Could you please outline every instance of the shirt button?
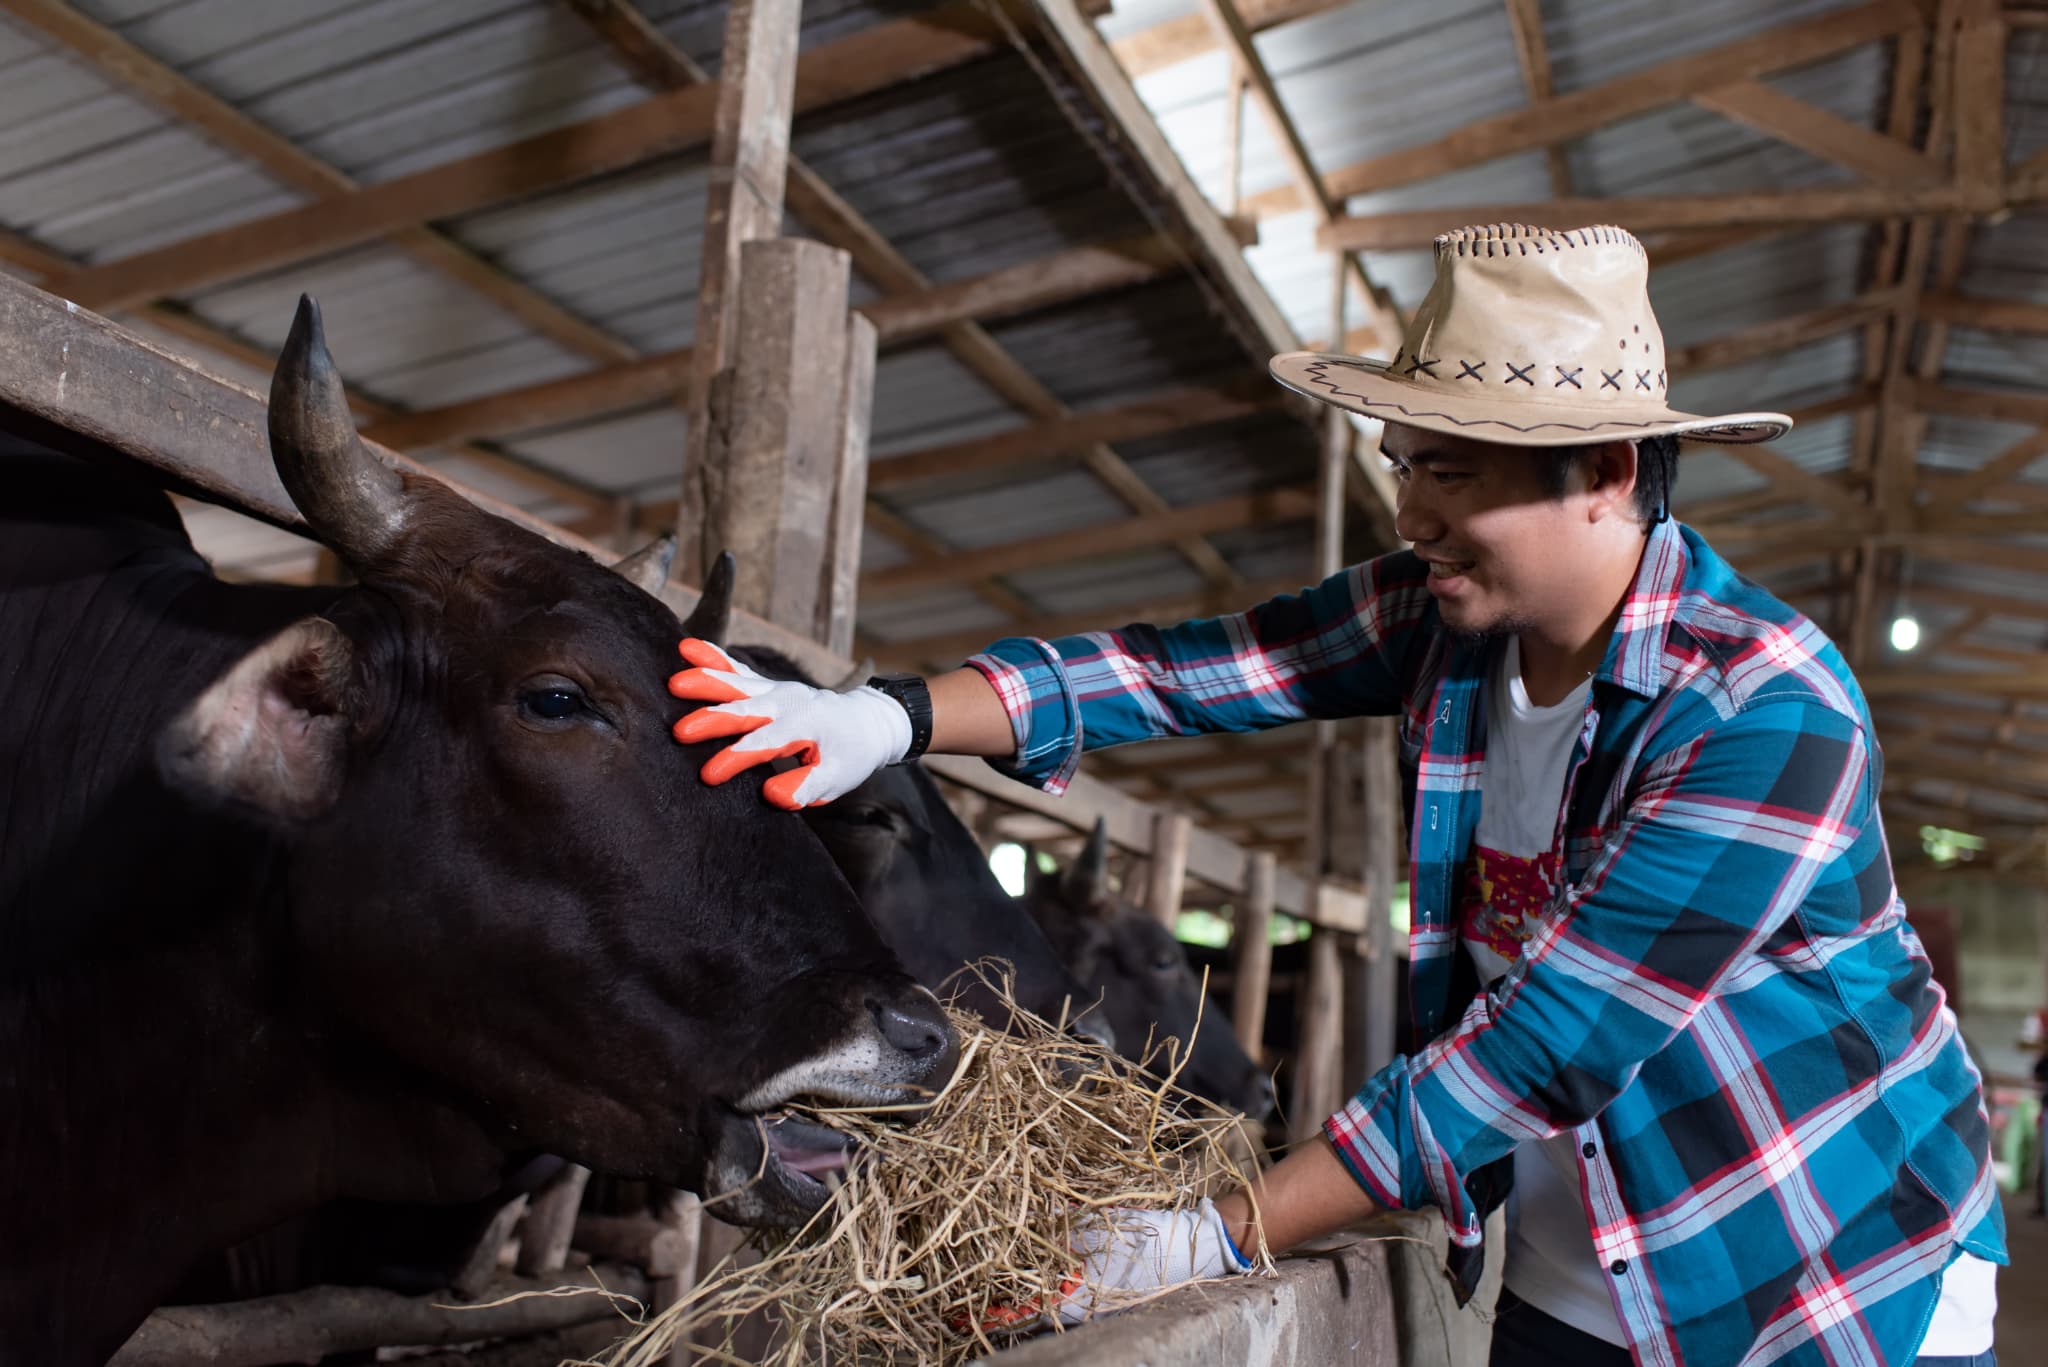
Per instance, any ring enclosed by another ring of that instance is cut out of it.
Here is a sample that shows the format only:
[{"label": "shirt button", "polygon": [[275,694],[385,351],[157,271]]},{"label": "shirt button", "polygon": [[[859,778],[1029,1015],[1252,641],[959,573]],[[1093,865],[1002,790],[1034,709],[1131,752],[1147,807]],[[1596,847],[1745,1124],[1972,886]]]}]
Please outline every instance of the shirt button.
[{"label": "shirt button", "polygon": [[1583,1144],[1582,1151],[1583,1156],[1590,1159],[1594,1157],[1597,1151],[1595,1143],[1589,1141]]},{"label": "shirt button", "polygon": [[1611,1273],[1616,1276],[1621,1276],[1625,1274],[1628,1266],[1627,1261],[1622,1259],[1617,1259],[1611,1263],[1610,1268]]}]

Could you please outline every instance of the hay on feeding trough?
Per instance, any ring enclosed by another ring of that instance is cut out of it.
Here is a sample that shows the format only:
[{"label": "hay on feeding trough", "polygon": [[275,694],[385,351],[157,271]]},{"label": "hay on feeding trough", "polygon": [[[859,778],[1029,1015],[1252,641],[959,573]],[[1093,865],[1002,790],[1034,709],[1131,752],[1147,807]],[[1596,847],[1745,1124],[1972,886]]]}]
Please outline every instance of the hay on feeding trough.
[{"label": "hay on feeding trough", "polygon": [[[707,1279],[604,1356],[601,1367],[654,1367],[679,1343],[711,1362],[740,1362],[732,1347],[742,1320],[766,1314],[775,1324],[769,1367],[815,1363],[954,1364],[994,1351],[1006,1335],[988,1327],[992,1311],[1056,1304],[1063,1282],[1077,1270],[1076,1225],[1124,1209],[1180,1209],[1248,1181],[1239,1161],[1241,1118],[1181,1089],[1172,1081],[1186,1052],[1161,1058],[1163,1079],[1010,1003],[1013,1033],[994,1033],[976,1017],[950,1011],[962,1043],[959,1067],[924,1115],[908,1126],[871,1112],[801,1111],[853,1137],[859,1154],[833,1197],[803,1229],[773,1246],[752,1266],[720,1265]],[[1092,1313],[1124,1308],[1149,1296],[1100,1296]]]}]

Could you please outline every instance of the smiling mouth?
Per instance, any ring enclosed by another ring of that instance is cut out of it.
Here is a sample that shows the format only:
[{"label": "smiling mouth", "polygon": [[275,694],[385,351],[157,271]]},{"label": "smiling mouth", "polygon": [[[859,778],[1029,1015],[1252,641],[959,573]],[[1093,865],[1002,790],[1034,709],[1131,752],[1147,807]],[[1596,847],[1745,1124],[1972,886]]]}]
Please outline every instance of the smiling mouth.
[{"label": "smiling mouth", "polygon": [[1460,576],[1469,573],[1475,562],[1449,562],[1429,560],[1429,578],[1434,579],[1446,579]]}]

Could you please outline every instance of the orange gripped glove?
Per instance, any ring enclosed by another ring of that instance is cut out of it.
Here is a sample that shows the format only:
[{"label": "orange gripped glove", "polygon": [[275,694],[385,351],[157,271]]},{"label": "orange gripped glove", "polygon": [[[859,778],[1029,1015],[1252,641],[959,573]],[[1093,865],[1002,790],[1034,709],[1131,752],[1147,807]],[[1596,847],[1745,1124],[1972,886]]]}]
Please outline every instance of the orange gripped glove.
[{"label": "orange gripped glove", "polygon": [[769,778],[762,788],[766,799],[791,812],[830,801],[853,789],[878,770],[903,758],[913,740],[910,720],[900,703],[870,686],[841,693],[799,682],[767,679],[710,642],[688,637],[679,644],[680,654],[691,667],[669,677],[668,690],[678,698],[712,704],[685,715],[672,729],[677,741],[692,744],[730,737],[740,737],[705,763],[700,772],[705,783],[720,784],[750,768],[787,756],[800,758],[800,766]]}]

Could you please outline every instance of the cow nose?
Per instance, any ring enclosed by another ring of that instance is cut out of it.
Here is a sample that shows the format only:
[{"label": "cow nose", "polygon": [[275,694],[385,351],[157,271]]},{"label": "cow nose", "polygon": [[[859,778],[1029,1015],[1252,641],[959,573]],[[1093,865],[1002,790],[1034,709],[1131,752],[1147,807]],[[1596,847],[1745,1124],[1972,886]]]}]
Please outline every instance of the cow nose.
[{"label": "cow nose", "polygon": [[1255,1072],[1250,1105],[1247,1109],[1247,1117],[1254,1121],[1262,1121],[1272,1114],[1277,1103],[1277,1097],[1273,1079],[1262,1071]]},{"label": "cow nose", "polygon": [[943,1051],[949,1046],[951,1034],[935,1004],[930,1006],[887,1002],[869,998],[868,1007],[884,1040],[892,1047],[913,1058],[922,1059]]},{"label": "cow nose", "polygon": [[1114,1052],[1116,1045],[1115,1033],[1105,1016],[1096,1009],[1081,1013],[1069,1026],[1070,1033],[1081,1040],[1094,1044],[1108,1051]]}]

